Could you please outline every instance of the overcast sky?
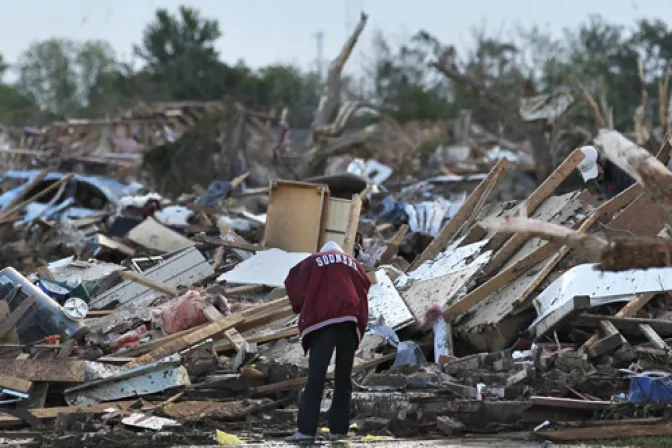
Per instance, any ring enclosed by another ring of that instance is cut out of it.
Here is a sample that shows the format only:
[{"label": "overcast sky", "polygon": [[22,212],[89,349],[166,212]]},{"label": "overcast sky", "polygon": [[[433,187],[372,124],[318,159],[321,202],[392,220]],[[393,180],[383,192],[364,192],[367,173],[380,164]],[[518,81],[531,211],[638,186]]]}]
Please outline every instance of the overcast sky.
[{"label": "overcast sky", "polygon": [[218,43],[222,58],[229,63],[242,59],[255,68],[275,61],[294,63],[306,68],[315,63],[317,52],[315,32],[324,32],[324,58],[329,59],[337,53],[346,35],[347,26],[353,27],[362,8],[371,16],[352,66],[365,64],[374,30],[381,30],[397,43],[423,28],[437,36],[442,41],[463,48],[469,41],[472,28],[484,25],[494,33],[512,29],[514,24],[535,24],[548,28],[559,35],[565,27],[577,25],[591,13],[599,13],[611,21],[628,25],[642,17],[672,18],[672,1],[664,0],[361,0],[73,0],[0,0],[0,53],[12,63],[32,42],[56,36],[80,40],[89,39],[103,39],[109,41],[122,59],[130,59],[132,44],[140,42],[144,26],[152,19],[156,9],[162,7],[175,12],[180,3],[199,8],[204,16],[219,20],[224,35]]}]

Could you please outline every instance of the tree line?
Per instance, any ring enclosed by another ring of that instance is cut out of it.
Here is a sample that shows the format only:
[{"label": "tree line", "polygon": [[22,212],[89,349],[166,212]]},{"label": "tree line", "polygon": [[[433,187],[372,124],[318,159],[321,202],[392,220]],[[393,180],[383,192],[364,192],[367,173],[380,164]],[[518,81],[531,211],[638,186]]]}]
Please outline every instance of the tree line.
[{"label": "tree line", "polygon": [[[113,116],[141,102],[235,100],[249,108],[263,110],[289,107],[291,127],[309,127],[321,90],[321,76],[318,72],[283,64],[273,64],[255,71],[241,62],[234,64],[224,63],[214,45],[222,35],[219,22],[202,16],[196,9],[181,6],[175,14],[160,8],[144,31],[143,38],[133,49],[138,66],[118,60],[108,42],[97,40],[80,42],[57,37],[32,44],[11,67],[0,55],[0,81],[3,72],[14,69],[18,79],[14,84],[0,83],[0,124],[23,126],[38,126],[63,118]],[[654,126],[659,124],[660,110],[667,106],[667,80],[672,52],[672,29],[662,20],[638,20],[628,27],[610,23],[599,16],[592,16],[557,39],[538,27],[516,29],[509,38],[493,37],[484,32],[475,33],[473,47],[465,54],[455,54],[455,61],[461,71],[509,100],[518,101],[523,95],[548,93],[558,86],[569,86],[579,92],[579,87],[608,103],[616,129],[632,129],[633,114],[645,95]],[[426,64],[432,53],[431,45],[419,35],[399,44],[392,43],[378,31],[374,36],[373,52],[365,69],[365,82],[345,82],[344,94],[383,107],[398,122],[451,120],[463,110],[470,110],[474,121],[497,127],[506,126],[507,116],[467,86],[445,77]],[[571,112],[576,120],[589,128],[596,125],[585,102],[579,101]]]}]

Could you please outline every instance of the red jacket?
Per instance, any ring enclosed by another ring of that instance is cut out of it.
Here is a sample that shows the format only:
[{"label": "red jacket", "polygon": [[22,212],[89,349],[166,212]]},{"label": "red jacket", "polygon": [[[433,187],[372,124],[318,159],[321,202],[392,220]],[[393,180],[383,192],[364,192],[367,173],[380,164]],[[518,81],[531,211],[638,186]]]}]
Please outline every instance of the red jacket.
[{"label": "red jacket", "polygon": [[[368,324],[368,293],[371,283],[362,265],[352,257],[342,252],[328,251],[310,256],[292,268],[285,281],[286,292],[295,313],[300,314],[298,326],[303,343],[307,334],[331,324],[346,322],[356,322],[360,342]],[[303,344],[304,350],[308,348]]]}]

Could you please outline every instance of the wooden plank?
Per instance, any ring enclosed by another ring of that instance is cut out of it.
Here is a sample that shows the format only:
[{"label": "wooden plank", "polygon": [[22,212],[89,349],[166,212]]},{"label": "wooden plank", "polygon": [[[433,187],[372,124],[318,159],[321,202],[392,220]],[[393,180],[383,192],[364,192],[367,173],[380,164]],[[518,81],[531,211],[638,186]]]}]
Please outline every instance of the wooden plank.
[{"label": "wooden plank", "polygon": [[[638,296],[633,300],[627,303],[614,317],[632,317],[636,315],[656,294],[644,294]],[[581,351],[585,351],[589,347],[597,341],[599,336],[595,334],[579,348]]]},{"label": "wooden plank", "polygon": [[[299,333],[298,328],[291,328],[276,331],[271,333],[251,336],[246,338],[247,342],[260,344],[263,343],[286,338],[298,335]],[[214,343],[214,350],[219,353],[232,350],[236,350],[234,344],[225,340]]]},{"label": "wooden plank", "polygon": [[244,321],[244,317],[238,314],[234,314],[226,317],[218,321],[207,324],[203,327],[197,330],[170,341],[151,352],[140,357],[135,360],[124,365],[125,368],[135,367],[150,364],[168,356],[190,347],[233,327]]},{"label": "wooden plank", "polygon": [[70,382],[74,383],[83,382],[85,378],[85,366],[86,362],[82,360],[58,360],[54,359],[36,360],[16,360],[3,360],[0,364],[0,374],[8,376],[12,376],[31,381],[58,382]]},{"label": "wooden plank", "polygon": [[536,436],[553,442],[568,442],[566,443],[595,440],[600,441],[618,439],[627,439],[637,437],[660,437],[672,435],[672,422],[668,421],[654,422],[655,423],[644,422],[640,423],[634,422],[629,422],[617,421],[612,424],[599,427],[592,426],[583,428],[569,428],[545,431],[539,431],[535,433]]},{"label": "wooden plank", "polygon": [[101,233],[97,233],[95,237],[96,241],[98,245],[112,250],[115,250],[121,253],[130,257],[135,255],[136,250],[127,245],[120,242],[116,240]]},{"label": "wooden plank", "polygon": [[[307,381],[307,377],[301,377],[279,382],[278,382],[250,389],[250,395],[253,396],[265,395],[282,391],[298,389],[304,386]],[[375,367],[385,362],[395,359],[397,353],[392,353],[355,365],[352,370],[353,374]],[[326,379],[334,379],[334,372],[329,372],[326,377]]]},{"label": "wooden plank", "polygon": [[28,393],[32,386],[32,382],[24,379],[12,376],[4,375],[0,375],[0,388],[8,389],[24,393]]},{"label": "wooden plank", "polygon": [[[551,196],[555,189],[568,177],[584,158],[583,152],[579,149],[575,149],[537,189],[521,204],[520,208],[526,210],[528,216],[533,214],[542,203]],[[487,277],[493,274],[503,267],[515,252],[528,240],[528,236],[521,234],[513,234],[506,242],[494,255],[484,270],[483,277]]]},{"label": "wooden plank", "polygon": [[2,340],[8,332],[9,332],[14,328],[17,323],[30,308],[34,304],[36,300],[34,296],[26,296],[23,300],[9,315],[9,316],[0,322],[0,340]]},{"label": "wooden plank", "polygon": [[152,289],[173,297],[179,296],[179,290],[176,288],[161,282],[151,279],[148,277],[133,271],[123,271],[119,273],[121,277],[124,280],[132,281]]},{"label": "wooden plank", "polygon": [[[122,410],[138,404],[138,400],[128,400],[130,401],[111,402],[101,403],[88,406],[71,406],[55,407],[35,409],[31,409],[31,413],[40,420],[45,421],[55,419],[59,413],[73,413],[80,412],[94,414],[101,414],[106,413],[108,408],[114,408]],[[24,426],[25,422],[20,418],[7,414],[0,413],[0,428],[6,428],[20,426]],[[151,409],[155,406],[143,401],[140,408],[135,411]]]},{"label": "wooden plank", "polygon": [[552,243],[545,243],[517,263],[502,271],[466,295],[461,300],[449,307],[444,311],[444,315],[447,322],[451,322],[455,318],[487,298],[491,294],[510,283],[524,273],[531,267],[534,266],[556,251],[560,246]]},{"label": "wooden plank", "polygon": [[270,313],[257,315],[247,318],[242,322],[234,327],[240,332],[249,331],[269,324],[278,320],[284,318],[294,315],[291,305],[290,305],[277,309]]},{"label": "wooden plank", "polygon": [[592,359],[600,357],[604,355],[612,352],[623,345],[622,337],[620,333],[610,335],[598,340],[590,347],[588,347],[587,352],[588,357]]},{"label": "wooden plank", "polygon": [[665,342],[649,324],[639,324],[638,327],[642,333],[651,343],[655,348],[663,350],[668,350],[671,348]]},{"label": "wooden plank", "polygon": [[318,251],[321,237],[323,217],[329,191],[327,186],[301,182],[274,181],[270,181],[269,199],[264,237],[264,246],[271,248],[277,248],[292,252],[301,252],[314,253]]},{"label": "wooden plank", "polygon": [[592,410],[599,410],[608,409],[614,406],[614,403],[607,401],[590,401],[575,399],[538,396],[530,396],[530,402],[535,406],[551,407],[567,409]]},{"label": "wooden plank", "polygon": [[421,254],[409,267],[406,271],[412,271],[427,261],[434,259],[453,239],[466,221],[471,217],[481,197],[487,192],[490,185],[497,183],[510,164],[507,159],[501,159],[490,171],[488,174],[471,193],[455,214],[444,226],[437,235]]},{"label": "wooden plank", "polygon": [[[598,219],[604,215],[614,213],[621,209],[634,200],[640,193],[637,192],[637,188],[633,186],[624,191],[601,205],[581,224],[577,231],[581,233],[587,232]],[[536,273],[534,279],[520,295],[515,303],[518,305],[522,305],[532,293],[538,289],[541,284],[571,250],[570,246],[562,246],[559,250],[544,266],[541,270]]]},{"label": "wooden plank", "polygon": [[619,330],[631,334],[639,334],[641,331],[639,325],[643,324],[648,325],[656,332],[668,335],[672,334],[672,322],[654,319],[638,318],[627,318],[589,314],[581,314],[576,319],[575,326],[594,326],[603,320],[611,323]]},{"label": "wooden plank", "polygon": [[409,229],[409,225],[403,224],[397,231],[393,237],[389,241],[385,250],[378,261],[378,265],[384,265],[389,264],[397,253],[404,236],[408,233]]},{"label": "wooden plank", "polygon": [[[263,325],[264,320],[269,321],[267,314],[274,311],[289,306],[289,298],[283,297],[254,308],[250,309],[232,316],[240,316],[245,319],[249,319],[247,326],[251,328],[255,328],[255,322],[259,323]],[[133,349],[123,352],[123,356],[132,357],[142,355],[157,350],[163,345],[196,331],[203,329],[210,324],[203,324],[189,329],[142,344]],[[260,314],[263,319],[255,320]],[[239,324],[237,330],[240,332],[246,331],[240,329]]]},{"label": "wooden plank", "polygon": [[206,304],[206,305],[203,310],[205,316],[209,322],[214,322],[224,317],[222,314],[214,305],[210,304]]},{"label": "wooden plank", "polygon": [[225,287],[224,294],[227,297],[232,297],[246,294],[250,294],[261,293],[266,291],[267,287],[263,285],[242,285],[234,287],[226,288]]},{"label": "wooden plank", "polygon": [[347,225],[346,227],[342,249],[347,254],[351,254],[353,253],[356,236],[358,230],[359,220],[361,212],[362,202],[362,198],[356,193],[352,198],[350,212]]}]

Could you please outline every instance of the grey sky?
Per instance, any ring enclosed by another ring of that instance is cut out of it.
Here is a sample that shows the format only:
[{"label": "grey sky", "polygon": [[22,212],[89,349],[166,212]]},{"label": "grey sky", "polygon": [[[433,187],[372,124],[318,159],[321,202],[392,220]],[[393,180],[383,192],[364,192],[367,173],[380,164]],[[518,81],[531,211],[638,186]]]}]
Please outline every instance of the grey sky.
[{"label": "grey sky", "polygon": [[242,59],[255,68],[273,62],[295,63],[305,68],[314,63],[316,56],[315,31],[324,31],[324,57],[329,60],[338,51],[346,34],[346,24],[354,25],[362,8],[370,15],[370,21],[352,65],[356,67],[366,60],[374,30],[382,30],[395,42],[400,42],[423,27],[444,41],[462,48],[469,42],[472,27],[485,24],[491,31],[510,30],[514,24],[537,24],[560,34],[564,27],[577,25],[591,13],[600,13],[610,21],[628,25],[642,17],[672,18],[672,1],[658,0],[327,0],[39,0],[0,0],[0,51],[11,63],[34,41],[56,36],[78,39],[105,39],[113,45],[119,57],[128,60],[131,56],[132,44],[140,41],[144,26],[151,20],[156,9],[162,7],[175,11],[180,3],[199,8],[204,16],[219,19],[224,36],[217,44],[223,59],[229,63]]}]

